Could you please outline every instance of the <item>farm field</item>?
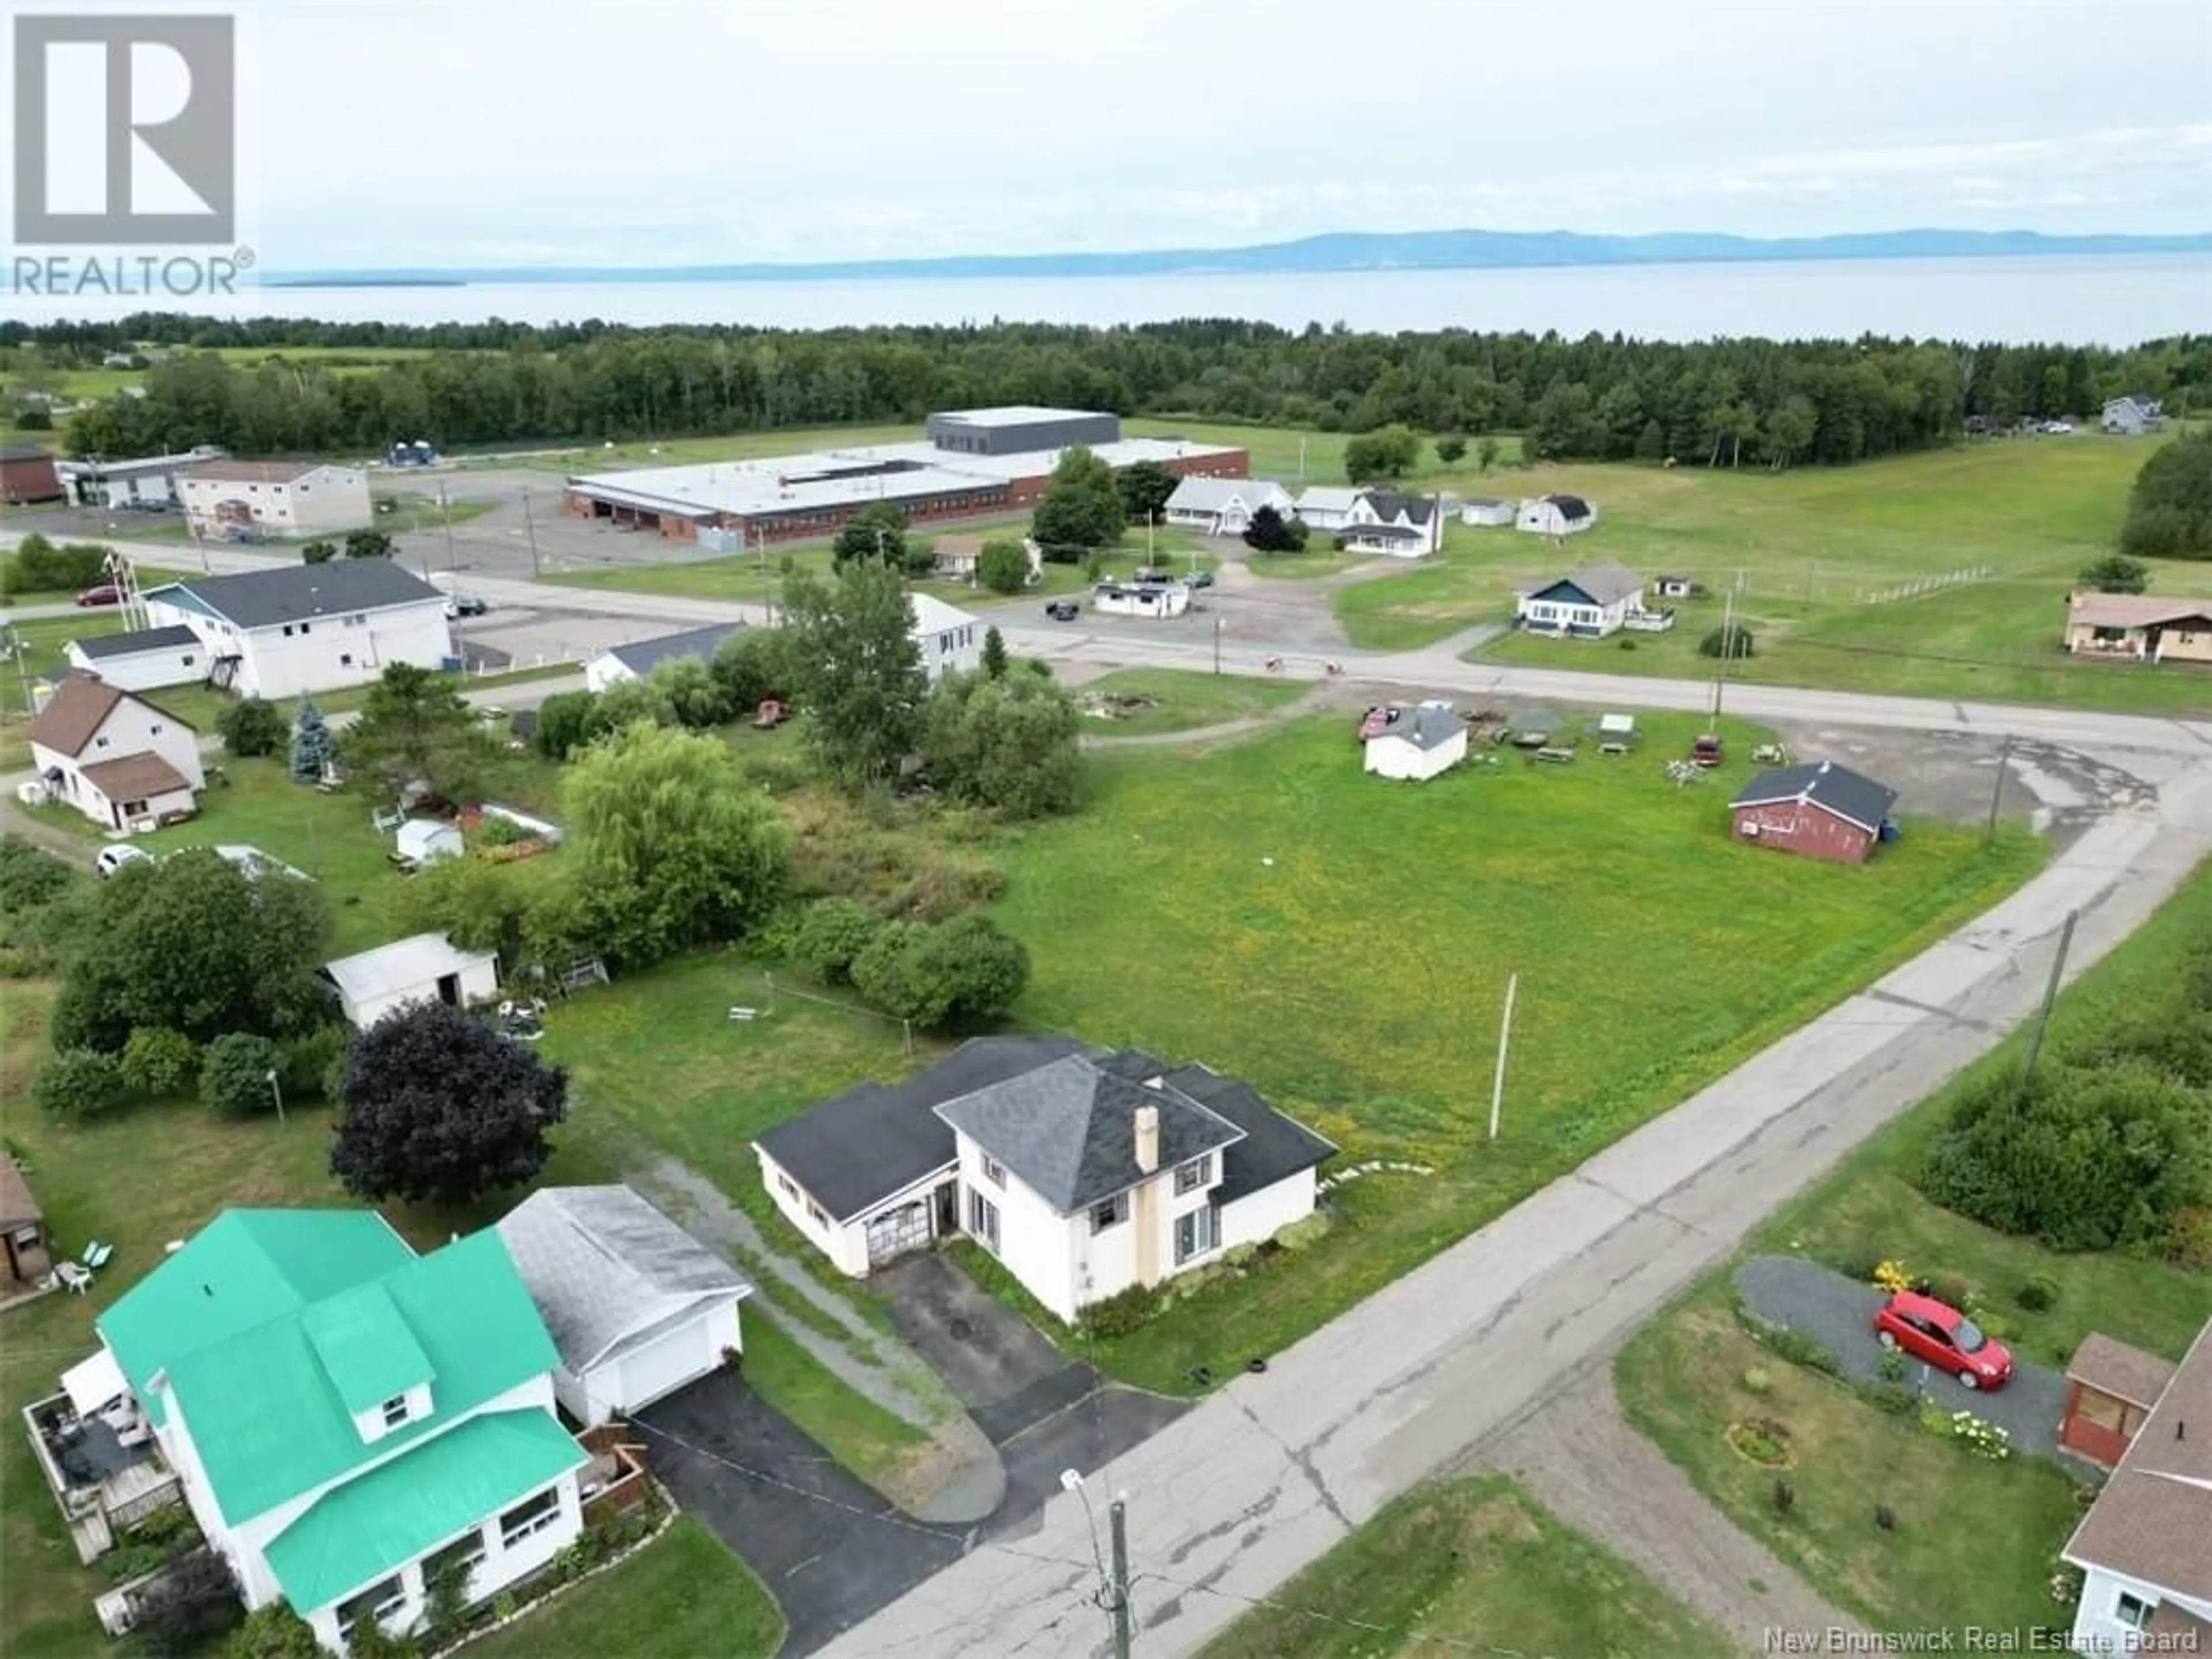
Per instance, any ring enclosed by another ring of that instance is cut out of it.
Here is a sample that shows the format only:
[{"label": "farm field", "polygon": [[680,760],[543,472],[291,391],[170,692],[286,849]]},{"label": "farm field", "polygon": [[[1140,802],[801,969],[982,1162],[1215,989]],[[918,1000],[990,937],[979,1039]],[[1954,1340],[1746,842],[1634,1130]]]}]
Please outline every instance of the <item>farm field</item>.
[{"label": "farm field", "polygon": [[[1236,1073],[1340,1145],[1343,1164],[1383,1158],[1432,1168],[1434,1175],[1370,1177],[1345,1188],[1339,1232],[1285,1267],[1212,1287],[1098,1351],[1109,1368],[1148,1387],[1188,1392],[1194,1366],[1223,1375],[1312,1329],[1993,901],[2039,864],[2040,846],[2018,832],[1984,849],[1978,830],[1921,821],[1866,867],[1831,869],[1735,846],[1725,833],[1725,799],[1748,769],[1740,759],[1698,789],[1678,791],[1652,757],[1687,745],[1694,720],[1653,716],[1644,757],[1536,769],[1522,759],[1463,768],[1417,788],[1363,776],[1348,719],[1329,716],[1218,746],[1095,757],[1093,799],[1078,818],[1028,830],[1008,847],[1000,921],[1030,946],[1035,970],[1018,1019]],[[1498,1014],[1508,973],[1522,976],[1502,1139],[1484,1140]],[[1789,916],[1794,945],[1785,961],[1767,948],[1775,917]]]},{"label": "farm field", "polygon": [[1328,1659],[1354,1652],[1367,1659],[1394,1659],[1458,1650],[1504,1652],[1498,1643],[1510,1640],[1512,1652],[1579,1659],[1632,1654],[1638,1659],[1709,1659],[1729,1648],[1726,1635],[1692,1613],[1641,1572],[1553,1517],[1510,1480],[1492,1477],[1422,1486],[1395,1502],[1204,1648],[1202,1659]]},{"label": "farm field", "polygon": [[[2053,1606],[2048,1583],[2057,1550],[2080,1516],[2073,1480],[2053,1465],[2026,1456],[1994,1463],[1935,1441],[1912,1419],[1888,1416],[1838,1383],[1757,1345],[1734,1316],[1726,1269],[1705,1281],[1638,1334],[1619,1359],[1615,1380],[1627,1413],[1712,1500],[1826,1595],[1885,1629],[2017,1627],[2069,1621],[2071,1610]],[[2023,1357],[2058,1367],[2092,1329],[2177,1359],[2212,1313],[2212,1276],[2130,1254],[2063,1253],[1986,1228],[1927,1201],[1909,1178],[1954,1101],[1978,1079],[2019,1066],[2017,1035],[1857,1151],[1829,1177],[1776,1211],[1747,1243],[1746,1253],[1798,1254],[1851,1273],[1872,1261],[1900,1260],[1913,1272],[1964,1279],[1987,1303],[2006,1340]],[[2154,919],[2062,994],[2050,1030],[2054,1046],[2102,1031],[2168,985],[2212,926],[2212,868],[2201,869]],[[1771,1503],[1771,1474],[1746,1462],[1721,1437],[1727,1423],[1749,1415],[1780,1419],[1797,1456],[1793,1512],[1780,1517]],[[2055,1290],[2047,1309],[2022,1305],[2019,1288],[2040,1277]],[[1888,1504],[1899,1521],[1893,1533],[1868,1524],[1875,1504]],[[1772,1387],[1756,1394],[1745,1381],[1756,1370]]]}]

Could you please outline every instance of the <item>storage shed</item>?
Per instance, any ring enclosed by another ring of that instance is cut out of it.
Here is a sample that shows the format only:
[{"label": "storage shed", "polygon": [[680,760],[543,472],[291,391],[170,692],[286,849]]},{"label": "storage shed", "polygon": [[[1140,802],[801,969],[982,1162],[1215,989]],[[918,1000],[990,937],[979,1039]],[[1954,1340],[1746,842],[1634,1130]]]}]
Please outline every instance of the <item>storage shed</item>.
[{"label": "storage shed", "polygon": [[1732,828],[1738,839],[1832,862],[1863,862],[1882,834],[1897,793],[1860,773],[1825,761],[1770,769],[1758,774],[1731,802]]},{"label": "storage shed", "polygon": [[1425,702],[1411,708],[1398,706],[1376,712],[1365,728],[1364,770],[1392,779],[1423,781],[1434,777],[1465,758],[1468,744],[1467,726],[1449,702]]},{"label": "storage shed", "polygon": [[2067,1395],[2058,1441],[2065,1448],[2108,1467],[2114,1467],[2157,1405],[2177,1369],[2173,1364],[2096,1332],[2084,1337],[2066,1369]]},{"label": "storage shed", "polygon": [[459,1007],[491,1000],[499,991],[496,953],[460,950],[442,933],[426,933],[325,963],[319,974],[333,987],[346,1019],[357,1029],[365,1030],[389,1013],[416,1003],[435,1000]]}]

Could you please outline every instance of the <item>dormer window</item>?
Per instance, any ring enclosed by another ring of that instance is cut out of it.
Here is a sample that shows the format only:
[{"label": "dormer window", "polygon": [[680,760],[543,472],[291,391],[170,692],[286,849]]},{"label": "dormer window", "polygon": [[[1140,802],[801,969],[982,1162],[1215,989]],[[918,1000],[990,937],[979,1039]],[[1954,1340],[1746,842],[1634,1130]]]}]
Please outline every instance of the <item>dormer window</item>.
[{"label": "dormer window", "polygon": [[400,1395],[386,1401],[380,1407],[381,1420],[387,1431],[403,1425],[410,1419],[410,1412],[407,1396]]}]

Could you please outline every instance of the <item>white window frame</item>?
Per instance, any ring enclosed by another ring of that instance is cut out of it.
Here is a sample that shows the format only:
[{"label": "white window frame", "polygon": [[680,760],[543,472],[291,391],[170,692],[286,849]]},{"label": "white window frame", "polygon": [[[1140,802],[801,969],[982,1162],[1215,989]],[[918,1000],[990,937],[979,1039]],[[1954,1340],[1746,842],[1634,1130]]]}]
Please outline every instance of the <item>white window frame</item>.
[{"label": "white window frame", "polygon": [[1175,1177],[1175,1192],[1177,1196],[1182,1196],[1211,1185],[1212,1179],[1213,1155],[1209,1152],[1177,1168]]},{"label": "white window frame", "polygon": [[[558,1523],[565,1510],[556,1486],[544,1489],[508,1509],[499,1516],[501,1551],[513,1550],[529,1538]],[[508,1517],[546,1498],[552,1500],[544,1509],[518,1524],[510,1524]]]},{"label": "white window frame", "polygon": [[1006,1170],[1002,1164],[988,1154],[981,1157],[981,1170],[986,1179],[1003,1190],[1006,1184]]},{"label": "white window frame", "polygon": [[[391,1585],[391,1595],[365,1607],[359,1607],[349,1615],[342,1607],[337,1616],[337,1631],[342,1642],[349,1642],[363,1613],[380,1624],[404,1607],[407,1598],[404,1575],[394,1573],[382,1583]],[[380,1584],[371,1584],[349,1600],[358,1602],[359,1597],[383,1586]]]},{"label": "white window frame", "polygon": [[[2112,1617],[2115,1622],[2127,1628],[2140,1632],[2145,1628],[2155,1609],[2155,1605],[2131,1590],[2122,1588],[2116,1590]],[[2134,1605],[2131,1617],[2130,1603]]]},{"label": "white window frame", "polygon": [[[1212,1205],[1197,1206],[1176,1218],[1174,1241],[1175,1264],[1179,1269],[1219,1248],[1221,1233],[1218,1209]],[[1191,1248],[1185,1249],[1186,1228]]]},{"label": "white window frame", "polygon": [[1127,1222],[1130,1214],[1129,1194],[1126,1189],[1093,1205],[1090,1209],[1091,1231],[1094,1237]]}]

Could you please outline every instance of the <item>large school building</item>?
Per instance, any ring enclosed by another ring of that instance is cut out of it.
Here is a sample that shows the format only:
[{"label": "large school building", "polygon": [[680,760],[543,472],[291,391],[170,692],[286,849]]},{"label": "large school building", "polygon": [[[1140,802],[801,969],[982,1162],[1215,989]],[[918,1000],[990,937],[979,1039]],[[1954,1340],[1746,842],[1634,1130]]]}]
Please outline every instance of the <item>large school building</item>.
[{"label": "large school building", "polygon": [[1176,476],[1246,477],[1249,455],[1240,447],[1165,438],[1125,438],[1114,414],[1016,406],[932,414],[924,440],[746,460],[574,476],[568,479],[563,503],[568,512],[728,551],[828,535],[864,507],[888,501],[915,522],[1018,513],[1037,500],[1066,447],[1083,444],[1117,470],[1144,461],[1158,462]]}]

